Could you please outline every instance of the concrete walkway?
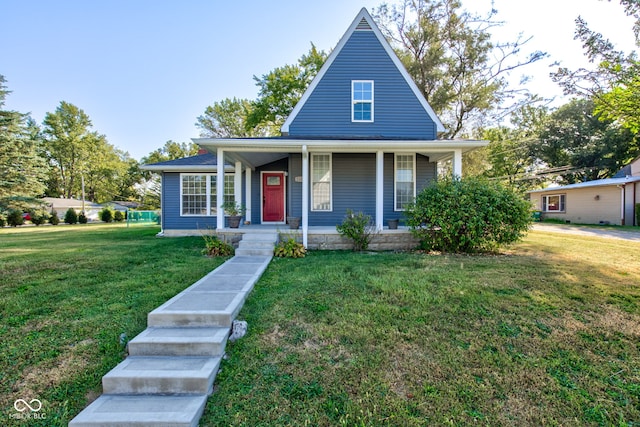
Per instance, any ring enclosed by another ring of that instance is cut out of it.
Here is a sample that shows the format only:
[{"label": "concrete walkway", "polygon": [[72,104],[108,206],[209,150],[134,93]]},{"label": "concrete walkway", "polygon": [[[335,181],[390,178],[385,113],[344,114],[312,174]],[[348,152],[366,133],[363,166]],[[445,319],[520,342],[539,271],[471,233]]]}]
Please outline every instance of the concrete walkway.
[{"label": "concrete walkway", "polygon": [[543,223],[534,223],[532,230],[547,232],[561,233],[588,236],[619,239],[640,242],[640,229],[636,230],[623,229],[610,227],[590,227],[586,226]]},{"label": "concrete walkway", "polygon": [[254,247],[246,241],[239,255],[234,257],[191,286],[148,314],[148,328],[128,343],[129,356],[103,377],[103,394],[70,422],[69,427],[123,426],[155,426],[196,427],[203,412],[208,396],[212,393],[214,380],[220,364],[233,321],[242,307],[246,298],[270,262],[277,235],[270,237],[271,246],[266,245],[264,235]]}]

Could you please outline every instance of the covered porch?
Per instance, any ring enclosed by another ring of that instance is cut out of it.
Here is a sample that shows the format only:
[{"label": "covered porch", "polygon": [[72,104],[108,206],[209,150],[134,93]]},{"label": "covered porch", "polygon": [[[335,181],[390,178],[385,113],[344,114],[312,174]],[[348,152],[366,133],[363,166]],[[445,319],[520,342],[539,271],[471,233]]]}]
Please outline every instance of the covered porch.
[{"label": "covered porch", "polygon": [[[256,218],[256,211],[264,207],[255,205],[256,195],[251,193],[257,188],[252,183],[255,171],[264,165],[295,155],[301,163],[300,175],[287,176],[290,189],[295,187],[295,197],[299,198],[301,230],[296,232],[306,249],[323,245],[314,236],[323,236],[324,241],[332,240],[337,234],[334,226],[317,227],[310,219],[319,215],[310,208],[310,193],[312,185],[310,170],[310,157],[315,154],[336,155],[359,154],[371,156],[371,167],[366,167],[367,173],[371,178],[368,191],[374,208],[371,213],[377,230],[382,234],[389,232],[390,235],[402,234],[409,235],[407,230],[386,230],[384,226],[385,218],[385,196],[388,200],[390,188],[395,192],[395,181],[391,188],[385,181],[385,177],[395,173],[393,164],[389,171],[389,163],[385,168],[385,154],[402,155],[421,155],[428,162],[434,164],[440,161],[451,160],[454,174],[462,177],[462,153],[487,145],[485,141],[419,140],[336,139],[300,139],[278,138],[240,139],[216,139],[200,138],[193,141],[217,156],[217,182],[223,182],[225,170],[222,166],[226,163],[233,165],[235,201],[244,201],[247,218]],[[218,215],[216,226],[217,232],[230,234],[225,227],[224,215]],[[224,195],[221,191],[216,194],[215,203],[219,213],[224,202]],[[278,221],[271,226],[280,227],[280,231],[287,231],[285,221]],[[233,230],[237,233],[248,225]],[[414,176],[414,195],[416,193]],[[403,212],[397,212],[400,218]],[[251,224],[252,231],[256,225]]]}]

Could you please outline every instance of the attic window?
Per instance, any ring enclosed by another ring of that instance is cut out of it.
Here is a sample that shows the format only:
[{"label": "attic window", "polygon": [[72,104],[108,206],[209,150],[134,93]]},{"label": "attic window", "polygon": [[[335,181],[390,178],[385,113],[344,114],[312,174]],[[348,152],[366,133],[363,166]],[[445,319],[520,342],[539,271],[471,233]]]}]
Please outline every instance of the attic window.
[{"label": "attic window", "polygon": [[374,82],[370,80],[365,81],[363,80],[354,80],[352,83],[352,122],[374,122],[374,108],[373,104],[374,98]]}]

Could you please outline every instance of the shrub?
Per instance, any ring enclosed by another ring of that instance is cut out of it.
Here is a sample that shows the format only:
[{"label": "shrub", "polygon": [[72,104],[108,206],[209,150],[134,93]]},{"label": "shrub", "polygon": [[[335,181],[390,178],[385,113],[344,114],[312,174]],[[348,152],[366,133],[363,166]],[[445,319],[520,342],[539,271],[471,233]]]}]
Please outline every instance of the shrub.
[{"label": "shrub", "polygon": [[294,237],[289,237],[285,240],[281,240],[275,248],[274,255],[278,257],[289,258],[301,258],[305,257],[306,253],[305,247],[300,243],[298,243]]},{"label": "shrub", "polygon": [[4,212],[0,212],[0,227],[4,227],[6,224],[6,214]]},{"label": "shrub", "polygon": [[76,224],[78,221],[78,216],[74,208],[69,208],[66,212],[64,218],[64,222],[68,224]]},{"label": "shrub", "polygon": [[58,216],[57,211],[53,210],[49,219],[49,223],[53,225],[58,225],[60,222],[60,220]]},{"label": "shrub", "polygon": [[231,256],[235,253],[233,246],[221,240],[215,235],[203,234],[203,238],[205,242],[205,248],[203,251],[206,255],[214,257],[215,256]]},{"label": "shrub", "polygon": [[31,213],[31,222],[37,226],[44,224],[50,219],[50,214],[45,210],[40,209],[35,211]]},{"label": "shrub", "polygon": [[367,250],[369,244],[374,235],[377,233],[375,225],[372,221],[371,216],[360,212],[354,213],[351,209],[347,209],[345,218],[341,224],[336,226],[337,231],[342,235],[352,240],[354,246],[353,251],[362,251]]},{"label": "shrub", "polygon": [[24,223],[23,213],[21,210],[13,209],[14,210],[10,210],[7,216],[7,221],[8,225],[15,227],[19,225],[23,225]]},{"label": "shrub", "polygon": [[88,219],[84,212],[81,212],[78,217],[78,222],[81,224],[87,224],[88,220]]},{"label": "shrub", "polygon": [[418,238],[425,249],[464,253],[492,251],[503,245],[516,242],[522,238],[532,223],[531,205],[515,192],[496,183],[491,183],[474,179],[447,179],[440,180],[423,190],[405,212],[412,234]]},{"label": "shrub", "polygon": [[104,207],[99,213],[99,218],[104,222],[109,223],[113,221],[114,217],[114,210],[110,207]]},{"label": "shrub", "polygon": [[117,222],[121,222],[125,220],[125,216],[123,212],[118,210],[116,210],[114,214],[114,220]]}]

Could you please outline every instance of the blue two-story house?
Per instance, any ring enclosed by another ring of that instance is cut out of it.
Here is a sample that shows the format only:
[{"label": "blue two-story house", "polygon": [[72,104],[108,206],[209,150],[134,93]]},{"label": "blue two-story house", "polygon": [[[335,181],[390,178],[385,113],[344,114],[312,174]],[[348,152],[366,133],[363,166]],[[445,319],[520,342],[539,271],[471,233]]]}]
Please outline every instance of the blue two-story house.
[{"label": "blue two-story house", "polygon": [[438,161],[452,159],[454,175],[462,176],[462,153],[486,145],[484,141],[438,139],[438,133],[445,129],[366,9],[362,8],[282,127],[280,137],[262,138],[193,138],[208,154],[146,166],[148,170],[162,172],[162,231],[164,235],[194,234],[206,227],[224,228],[226,224],[221,206],[227,201],[235,201],[246,206],[245,220],[253,224],[285,224],[288,216],[301,218],[302,238],[305,247],[310,226],[334,226],[342,221],[347,209],[369,213],[381,231],[388,219],[401,217],[406,205],[412,201],[418,192],[436,178]]}]

